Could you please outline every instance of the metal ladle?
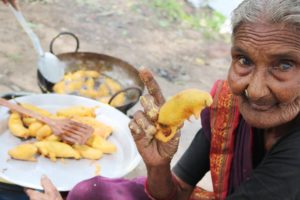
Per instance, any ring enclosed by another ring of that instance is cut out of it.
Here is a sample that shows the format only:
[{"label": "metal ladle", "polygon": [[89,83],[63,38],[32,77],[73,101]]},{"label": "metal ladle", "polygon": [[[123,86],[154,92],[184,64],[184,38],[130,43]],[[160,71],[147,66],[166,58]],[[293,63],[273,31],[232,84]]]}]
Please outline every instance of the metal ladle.
[{"label": "metal ladle", "polygon": [[58,82],[63,79],[65,70],[66,64],[61,61],[53,54],[49,52],[44,52],[41,46],[39,39],[29,26],[21,12],[21,11],[17,10],[10,4],[9,3],[9,7],[12,12],[15,16],[17,20],[29,37],[38,55],[38,69],[43,76],[50,82],[54,83]]}]

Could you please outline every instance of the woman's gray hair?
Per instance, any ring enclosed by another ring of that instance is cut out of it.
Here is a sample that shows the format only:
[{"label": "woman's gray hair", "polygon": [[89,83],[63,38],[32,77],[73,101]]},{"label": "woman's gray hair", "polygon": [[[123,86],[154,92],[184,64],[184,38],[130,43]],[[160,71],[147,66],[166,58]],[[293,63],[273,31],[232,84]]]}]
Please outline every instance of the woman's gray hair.
[{"label": "woman's gray hair", "polygon": [[289,25],[295,26],[300,31],[300,0],[245,0],[232,12],[232,23],[233,33],[241,24],[249,22],[252,23],[257,23],[264,22],[273,24],[282,23]]}]

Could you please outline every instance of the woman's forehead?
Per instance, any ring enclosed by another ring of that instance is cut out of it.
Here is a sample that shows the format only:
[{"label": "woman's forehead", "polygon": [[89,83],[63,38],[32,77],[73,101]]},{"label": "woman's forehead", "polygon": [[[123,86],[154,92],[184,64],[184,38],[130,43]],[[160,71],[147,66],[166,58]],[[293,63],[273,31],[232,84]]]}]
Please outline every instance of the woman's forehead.
[{"label": "woman's forehead", "polygon": [[283,51],[300,51],[300,32],[290,26],[288,26],[281,24],[274,24],[256,23],[258,24],[250,23],[246,23],[239,26],[235,31],[233,37],[233,48],[237,47],[240,48],[246,48],[250,50],[254,47],[256,50],[263,49]]}]

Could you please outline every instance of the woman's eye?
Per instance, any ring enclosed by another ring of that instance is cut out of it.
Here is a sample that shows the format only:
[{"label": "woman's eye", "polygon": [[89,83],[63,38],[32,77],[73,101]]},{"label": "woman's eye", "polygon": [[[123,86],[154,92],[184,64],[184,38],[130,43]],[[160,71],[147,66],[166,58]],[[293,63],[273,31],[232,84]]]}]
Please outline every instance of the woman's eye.
[{"label": "woman's eye", "polygon": [[282,71],[287,71],[293,67],[293,64],[288,62],[283,62],[279,64],[278,69]]},{"label": "woman's eye", "polygon": [[238,61],[241,65],[246,66],[250,66],[252,64],[251,60],[246,57],[242,56],[241,56]]}]

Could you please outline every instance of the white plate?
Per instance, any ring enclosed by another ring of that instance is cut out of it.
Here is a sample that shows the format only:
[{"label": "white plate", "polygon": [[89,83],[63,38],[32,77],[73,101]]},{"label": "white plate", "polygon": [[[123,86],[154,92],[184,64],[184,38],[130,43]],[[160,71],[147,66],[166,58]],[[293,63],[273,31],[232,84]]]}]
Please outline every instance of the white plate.
[{"label": "white plate", "polygon": [[7,127],[8,109],[0,106],[0,117],[1,127],[5,126],[4,130],[0,132],[0,177],[10,182],[26,187],[38,189],[42,189],[40,185],[40,179],[42,175],[47,175],[53,182],[59,191],[68,191],[80,181],[94,177],[96,173],[97,166],[100,166],[100,175],[105,177],[114,178],[122,177],[134,169],[139,163],[141,159],[138,153],[128,127],[129,119],[125,114],[112,107],[93,100],[82,97],[69,95],[47,94],[39,94],[16,98],[17,102],[26,102],[48,110],[53,113],[58,109],[75,105],[92,106],[100,106],[96,111],[97,119],[113,128],[113,133],[108,139],[117,146],[117,152],[113,154],[103,156],[99,161],[93,161],[84,159],[78,160],[64,159],[63,163],[59,158],[55,163],[46,158],[38,157],[37,162],[32,162],[12,160],[8,154],[8,150],[22,143],[22,141],[10,133]]}]

